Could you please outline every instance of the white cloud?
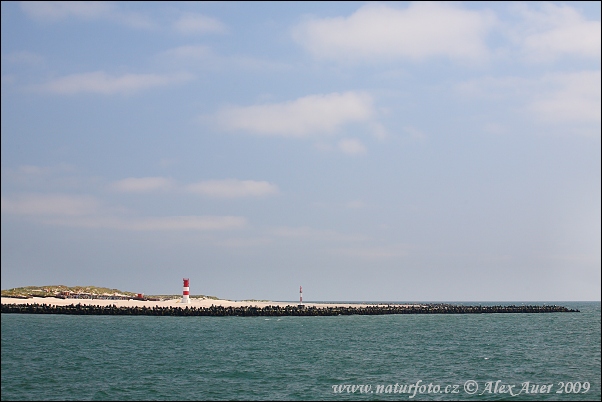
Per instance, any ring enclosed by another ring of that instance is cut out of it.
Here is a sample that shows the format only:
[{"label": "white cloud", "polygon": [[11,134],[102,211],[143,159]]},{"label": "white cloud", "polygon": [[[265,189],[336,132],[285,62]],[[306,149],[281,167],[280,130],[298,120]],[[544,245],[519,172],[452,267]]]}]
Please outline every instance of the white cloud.
[{"label": "white cloud", "polygon": [[421,130],[415,127],[411,126],[405,126],[402,130],[412,138],[418,140],[422,140],[426,138],[427,137],[425,133]]},{"label": "white cloud", "polygon": [[162,75],[154,74],[127,74],[120,76],[111,76],[101,71],[79,74],[75,74],[55,79],[45,84],[33,87],[33,89],[48,92],[60,94],[95,93],[102,94],[131,93],[142,90],[157,87],[166,86],[172,84],[178,84],[191,79],[191,75],[186,73]]},{"label": "white cloud", "polygon": [[497,135],[505,134],[509,131],[508,130],[503,124],[492,122],[488,122],[483,125],[483,131],[490,134]]},{"label": "white cloud", "polygon": [[178,159],[176,158],[161,158],[161,160],[159,162],[159,167],[160,165],[163,169],[164,168],[175,165],[178,163]]},{"label": "white cloud", "polygon": [[157,217],[127,218],[112,216],[82,216],[73,218],[59,217],[51,217],[43,219],[41,223],[53,225],[93,229],[109,229],[139,231],[173,231],[190,230],[207,231],[239,229],[247,225],[247,220],[243,217],[231,216],[177,216]]},{"label": "white cloud", "polygon": [[321,95],[310,95],[288,102],[240,107],[232,107],[221,110],[217,116],[218,123],[223,129],[248,131],[254,134],[289,137],[305,137],[313,134],[330,133],[347,123],[368,120],[373,113],[372,100],[368,94],[356,92],[346,92]]},{"label": "white cloud", "polygon": [[526,59],[533,61],[547,61],[568,55],[599,59],[601,54],[601,21],[587,20],[575,9],[568,5],[558,5],[544,2],[535,4],[536,10],[530,5],[520,3],[515,6],[524,21],[518,26],[513,28],[511,34],[517,42],[521,45]]},{"label": "white cloud", "polygon": [[161,57],[175,59],[178,61],[187,60],[198,61],[196,62],[211,60],[215,60],[217,57],[210,47],[206,45],[183,45],[178,47],[170,49],[160,54]]},{"label": "white cloud", "polygon": [[100,204],[95,198],[87,196],[75,196],[55,194],[45,195],[35,194],[17,196],[1,198],[1,210],[3,214],[20,215],[48,215],[71,216],[81,216],[93,214],[98,212]]},{"label": "white cloud", "polygon": [[146,177],[144,178],[126,178],[112,183],[110,187],[114,190],[122,192],[146,192],[163,190],[167,190],[172,187],[172,181],[169,179],[161,177]]},{"label": "white cloud", "polygon": [[21,8],[26,15],[33,19],[41,21],[56,22],[69,18],[73,18],[85,20],[107,20],[117,22],[135,28],[152,28],[155,24],[148,18],[140,14],[124,12],[118,9],[114,3],[107,2],[87,1],[22,1]]},{"label": "white cloud", "polygon": [[161,65],[174,69],[174,68],[192,70],[196,69],[207,70],[220,70],[230,65],[227,60],[216,54],[208,45],[182,45],[162,52],[157,55],[157,59]]},{"label": "white cloud", "polygon": [[15,177],[23,177],[27,176],[32,177],[40,177],[49,176],[55,174],[67,172],[72,172],[76,169],[71,165],[63,163],[57,165],[51,166],[23,165],[18,166],[16,169],[8,168],[2,168],[2,173],[4,178],[4,174]]},{"label": "white cloud", "polygon": [[327,230],[315,229],[307,226],[297,227],[288,227],[277,227],[269,230],[269,234],[277,238],[284,238],[303,239],[322,243],[327,241],[330,242],[354,242],[366,240],[366,237],[361,235],[349,234],[342,233],[332,230]]},{"label": "white cloud", "polygon": [[374,260],[386,259],[406,256],[408,253],[406,249],[402,247],[354,247],[352,248],[339,248],[330,250],[335,254],[355,258]]},{"label": "white cloud", "polygon": [[87,19],[94,19],[108,16],[113,11],[113,6],[109,3],[105,2],[81,1],[23,1],[20,8],[32,19],[56,21],[69,17],[73,17]]},{"label": "white cloud", "polygon": [[206,70],[209,69],[222,71],[225,69],[234,68],[259,71],[265,72],[267,70],[278,70],[291,69],[290,65],[280,62],[271,60],[267,60],[241,55],[225,55],[217,54],[210,46],[204,45],[182,45],[165,51],[158,54],[157,58],[161,63],[174,68],[183,68],[190,69],[194,68]]},{"label": "white cloud", "polygon": [[0,78],[1,81],[0,82],[2,86],[7,86],[15,84],[17,80],[15,75],[13,74],[2,74]]},{"label": "white cloud", "polygon": [[371,62],[386,59],[407,58],[413,60],[421,60],[434,56],[444,56],[454,59],[473,61],[484,59],[488,53],[484,40],[487,33],[496,21],[490,12],[465,10],[447,3],[437,2],[414,2],[404,9],[395,8],[385,4],[367,4],[348,17],[324,18],[310,18],[298,25],[293,31],[293,38],[318,58],[346,61],[362,60]]},{"label": "white cloud", "polygon": [[366,153],[366,149],[362,142],[356,139],[343,139],[339,141],[338,146],[339,150],[348,155],[357,155]]},{"label": "white cloud", "polygon": [[277,194],[279,191],[277,186],[268,182],[263,181],[227,179],[225,180],[209,180],[189,185],[186,189],[190,192],[213,197],[226,198],[257,197]]},{"label": "white cloud", "polygon": [[346,207],[350,209],[360,209],[365,207],[365,203],[363,201],[359,200],[353,200],[355,201],[351,201],[346,204]]},{"label": "white cloud", "polygon": [[45,59],[39,54],[27,51],[17,51],[19,52],[14,52],[6,54],[2,54],[2,59],[7,61],[11,63],[20,64],[26,64],[33,65],[42,63]]},{"label": "white cloud", "polygon": [[234,216],[173,216],[171,217],[147,218],[135,220],[128,222],[122,222],[116,227],[124,229],[143,231],[172,230],[219,230],[234,229],[244,227],[247,223],[245,218]]},{"label": "white cloud", "polygon": [[98,179],[94,178],[83,179],[79,174],[77,170],[73,166],[66,164],[59,164],[50,166],[26,165],[18,166],[14,168],[10,167],[2,168],[1,173],[2,183],[10,186],[13,190],[20,189],[21,191],[32,192],[35,194],[41,194],[45,191],[55,194],[58,189],[72,188],[81,188],[82,185],[91,185]]},{"label": "white cloud", "polygon": [[555,74],[544,77],[541,81],[548,87],[552,87],[552,90],[542,91],[538,97],[530,104],[530,109],[534,111],[542,120],[552,122],[566,121],[573,122],[601,122],[601,71],[584,71],[576,73]]},{"label": "white cloud", "polygon": [[333,148],[334,147],[330,144],[326,142],[322,141],[319,141],[315,143],[314,144],[315,149],[316,149],[321,152],[330,152]]},{"label": "white cloud", "polygon": [[541,122],[555,124],[559,122],[574,123],[599,123],[601,116],[601,71],[597,70],[568,73],[547,74],[541,77],[532,79],[516,77],[505,77],[499,78],[485,77],[458,84],[456,88],[464,96],[496,101],[510,101],[514,110],[524,109]]},{"label": "white cloud", "polygon": [[526,78],[507,76],[505,77],[481,77],[462,82],[455,85],[455,90],[461,95],[467,98],[477,98],[491,100],[498,100],[513,96],[524,99],[528,96],[530,89],[537,80],[530,80]]},{"label": "white cloud", "polygon": [[195,13],[186,13],[177,20],[174,25],[175,29],[182,34],[188,35],[195,34],[218,33],[225,33],[227,30],[225,25],[220,21],[214,18]]},{"label": "white cloud", "polygon": [[155,217],[129,217],[119,216],[104,208],[100,204],[95,198],[88,196],[79,196],[55,194],[47,195],[31,194],[8,197],[1,197],[1,210],[3,215],[9,215],[24,216],[44,224],[86,228],[99,228],[141,231],[162,231],[195,230],[205,231],[237,229],[247,225],[247,221],[244,217],[234,216],[177,216]]},{"label": "white cloud", "polygon": [[47,167],[43,167],[32,165],[21,165],[18,169],[19,172],[24,174],[27,175],[44,175],[48,174],[51,170],[51,168]]},{"label": "white cloud", "polygon": [[231,248],[248,248],[252,247],[265,246],[273,243],[273,239],[266,237],[253,237],[251,238],[229,238],[224,240],[216,241],[215,244],[219,246]]},{"label": "white cloud", "polygon": [[373,123],[371,127],[371,134],[376,138],[381,141],[383,141],[389,137],[390,135],[388,131],[382,124],[378,123]]}]

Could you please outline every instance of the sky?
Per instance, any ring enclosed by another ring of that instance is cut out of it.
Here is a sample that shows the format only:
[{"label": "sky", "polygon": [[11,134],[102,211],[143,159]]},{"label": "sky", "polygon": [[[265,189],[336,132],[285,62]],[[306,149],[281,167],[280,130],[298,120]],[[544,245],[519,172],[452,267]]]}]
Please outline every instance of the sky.
[{"label": "sky", "polygon": [[194,2],[1,2],[1,289],[33,285],[93,285],[149,294],[180,294],[184,277],[190,278],[190,292],[230,299],[296,300],[303,285],[304,301],[540,301],[601,300],[601,2],[461,2],[439,3],[413,2]]}]

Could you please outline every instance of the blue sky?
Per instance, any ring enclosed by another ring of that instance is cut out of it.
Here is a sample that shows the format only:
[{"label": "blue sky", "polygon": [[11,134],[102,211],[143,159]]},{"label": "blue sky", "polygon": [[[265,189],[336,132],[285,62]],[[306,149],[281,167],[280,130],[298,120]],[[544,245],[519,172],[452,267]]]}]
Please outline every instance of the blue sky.
[{"label": "blue sky", "polygon": [[252,3],[246,2],[170,3],[1,2],[1,100],[2,288],[52,284],[105,286],[150,294],[180,293],[182,276],[191,278],[191,293],[234,299],[294,300],[303,284],[305,300],[468,301],[600,300],[601,241],[600,2],[542,3],[360,3],[352,2]]}]

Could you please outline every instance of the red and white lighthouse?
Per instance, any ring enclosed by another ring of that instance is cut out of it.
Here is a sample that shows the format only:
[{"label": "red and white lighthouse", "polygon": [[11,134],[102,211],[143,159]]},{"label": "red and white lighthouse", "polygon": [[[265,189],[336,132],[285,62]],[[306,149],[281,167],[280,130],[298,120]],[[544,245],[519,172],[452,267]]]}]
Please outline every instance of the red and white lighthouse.
[{"label": "red and white lighthouse", "polygon": [[189,278],[183,278],[183,292],[182,303],[188,304],[190,303],[189,294]]},{"label": "red and white lighthouse", "polygon": [[304,304],[303,303],[302,290],[302,286],[300,286],[300,305]]}]

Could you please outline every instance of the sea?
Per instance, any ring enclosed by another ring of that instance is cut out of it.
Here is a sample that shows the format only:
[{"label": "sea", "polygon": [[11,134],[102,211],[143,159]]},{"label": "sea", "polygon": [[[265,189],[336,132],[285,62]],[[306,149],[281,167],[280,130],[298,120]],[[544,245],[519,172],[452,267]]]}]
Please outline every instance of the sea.
[{"label": "sea", "polygon": [[[232,317],[100,316],[1,314],[1,400],[514,400],[518,401],[561,400],[601,400],[601,302],[547,302],[581,310],[577,313],[344,316],[324,317]],[[471,303],[464,304],[517,304],[521,303]]]}]

